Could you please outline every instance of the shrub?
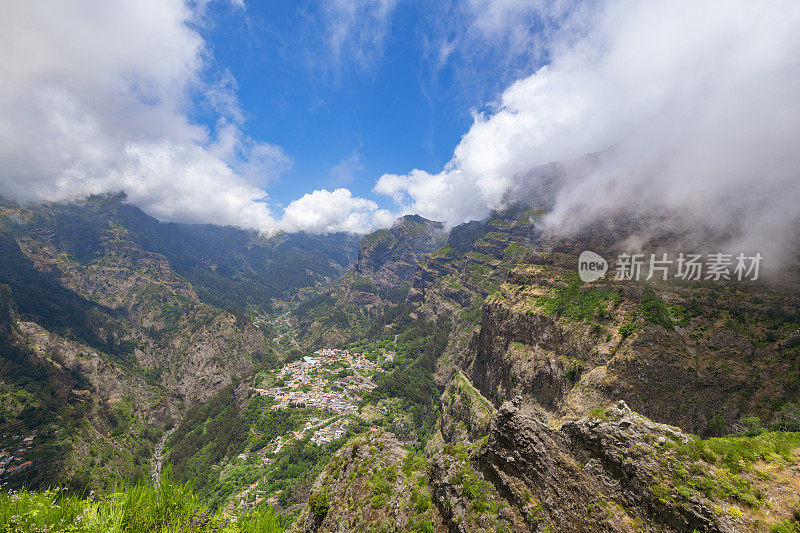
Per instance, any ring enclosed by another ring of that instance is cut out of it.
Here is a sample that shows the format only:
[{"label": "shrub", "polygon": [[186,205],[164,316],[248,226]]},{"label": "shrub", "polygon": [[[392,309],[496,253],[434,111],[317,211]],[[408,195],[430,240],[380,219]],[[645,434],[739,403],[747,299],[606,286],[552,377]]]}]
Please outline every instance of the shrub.
[{"label": "shrub", "polygon": [[324,517],[328,513],[330,506],[330,497],[327,488],[326,488],[310,495],[308,500],[310,509],[318,516]]}]

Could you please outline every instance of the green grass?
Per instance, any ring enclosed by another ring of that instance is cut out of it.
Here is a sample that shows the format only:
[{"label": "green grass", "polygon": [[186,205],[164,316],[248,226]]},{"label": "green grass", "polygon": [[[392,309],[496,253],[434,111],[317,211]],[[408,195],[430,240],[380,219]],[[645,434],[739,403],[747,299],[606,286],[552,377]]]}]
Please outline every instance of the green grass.
[{"label": "green grass", "polygon": [[621,296],[615,292],[601,288],[590,288],[576,278],[565,287],[557,289],[554,297],[539,297],[538,302],[542,305],[544,313],[555,314],[567,320],[582,321],[589,321],[607,316],[609,309],[621,301]]},{"label": "green grass", "polygon": [[774,462],[779,461],[790,463],[794,461],[792,451],[800,446],[800,433],[792,432],[766,432],[756,436],[737,436],[713,438],[705,440],[695,439],[686,444],[679,444],[678,453],[680,457],[691,459],[701,458],[712,464],[722,465],[734,472],[740,472],[746,470],[749,466],[758,461]]},{"label": "green grass", "polygon": [[227,520],[221,513],[211,513],[201,504],[189,485],[174,483],[165,475],[158,487],[142,484],[129,486],[101,498],[82,498],[57,489],[37,491],[0,492],[0,523],[4,532],[41,532],[39,531],[161,533],[196,532],[263,532],[270,533],[284,531],[279,519],[269,506],[261,507],[232,521]]},{"label": "green grass", "polygon": [[[751,508],[758,509],[764,502],[764,495],[740,474],[752,470],[752,464],[760,461],[790,465],[799,462],[794,450],[800,447],[800,433],[786,432],[766,432],[756,436],[734,436],[703,439],[695,438],[686,443],[678,441],[669,441],[664,444],[667,453],[661,455],[659,460],[672,475],[672,481],[676,487],[676,496],[686,497],[694,491],[702,492],[712,500],[727,499],[735,499]],[[700,459],[719,468],[713,475],[701,466]]]},{"label": "green grass", "polygon": [[449,245],[445,245],[430,254],[431,257],[449,256],[454,253],[454,249]]},{"label": "green grass", "polygon": [[667,329],[672,329],[673,326],[669,311],[663,302],[651,288],[647,287],[643,290],[641,298],[640,307],[642,314],[646,321],[660,325]]},{"label": "green grass", "polygon": [[792,519],[785,520],[778,523],[772,525],[770,529],[771,533],[800,533],[800,507],[794,511],[794,515]]}]

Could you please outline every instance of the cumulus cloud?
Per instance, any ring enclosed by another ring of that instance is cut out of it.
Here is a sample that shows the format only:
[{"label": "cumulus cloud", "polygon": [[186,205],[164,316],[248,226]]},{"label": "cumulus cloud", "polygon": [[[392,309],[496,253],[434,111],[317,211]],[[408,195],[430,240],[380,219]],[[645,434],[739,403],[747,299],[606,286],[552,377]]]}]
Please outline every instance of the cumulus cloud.
[{"label": "cumulus cloud", "polygon": [[503,207],[506,191],[533,168],[552,161],[573,159],[612,147],[595,171],[570,183],[560,192],[549,224],[566,232],[615,210],[637,215],[661,214],[686,228],[695,227],[727,235],[744,246],[765,242],[764,237],[794,235],[800,199],[800,98],[800,3],[778,0],[760,3],[714,0],[708,2],[639,0],[607,0],[588,10],[575,11],[550,37],[547,65],[509,86],[488,113],[476,113],[472,125],[455,150],[451,162],[438,174],[415,170],[406,175],[383,175],[374,191],[392,196],[403,208],[453,224],[487,215],[489,210]]},{"label": "cumulus cloud", "polygon": [[303,230],[319,233],[342,231],[360,233],[364,233],[375,227],[387,226],[397,217],[386,210],[380,209],[376,203],[370,200],[353,196],[348,189],[341,188],[330,191],[324,189],[313,191],[290,203],[285,209],[282,226],[288,231],[296,231]]},{"label": "cumulus cloud", "polygon": [[[265,187],[293,165],[290,157],[281,147],[249,137],[244,129],[246,119],[238,101],[236,80],[230,72],[209,73],[210,51],[197,29],[207,15],[208,2],[186,3],[181,0],[129,0],[117,2],[29,2],[14,0],[0,4],[0,189],[2,195],[19,201],[68,199],[101,192],[124,190],[130,201],[160,219],[188,222],[207,222],[274,231],[284,226],[273,213]],[[326,209],[322,214],[302,213],[301,208],[318,209],[315,200],[326,191],[319,191],[292,204],[286,215],[288,228],[326,231],[330,228],[366,229],[378,210],[374,203],[353,197],[341,190],[330,193],[339,208],[354,210],[339,213],[340,221]],[[213,129],[200,125],[188,118],[199,104],[219,116]],[[233,5],[244,8],[243,1],[232,0]]]},{"label": "cumulus cloud", "polygon": [[[241,130],[243,120],[235,95],[235,82],[229,74],[221,83],[207,86],[201,78],[209,57],[205,42],[191,26],[198,14],[180,0],[137,0],[124,2],[4,2],[0,8],[0,63],[4,75],[0,87],[0,184],[3,194],[18,200],[54,200],[113,190],[126,190],[130,200],[155,216],[175,220],[242,225],[269,230],[276,225],[254,175],[265,179],[285,169],[289,159],[280,148],[248,138]],[[192,98],[200,94],[220,113],[220,125],[212,132],[188,119]]]}]

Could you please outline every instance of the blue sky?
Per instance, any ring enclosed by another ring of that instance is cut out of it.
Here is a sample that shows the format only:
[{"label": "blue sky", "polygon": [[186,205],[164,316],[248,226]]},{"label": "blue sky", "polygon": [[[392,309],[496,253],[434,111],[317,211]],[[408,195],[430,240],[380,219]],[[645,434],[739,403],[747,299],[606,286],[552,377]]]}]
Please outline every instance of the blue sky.
[{"label": "blue sky", "polygon": [[[461,29],[437,25],[436,16],[447,14],[447,9],[432,11],[425,2],[400,2],[393,6],[385,19],[367,18],[356,23],[378,26],[368,31],[379,36],[349,37],[362,42],[346,43],[340,58],[331,47],[329,36],[333,22],[318,2],[272,1],[248,3],[245,8],[222,2],[213,3],[199,28],[214,56],[207,76],[212,80],[229,72],[238,84],[237,95],[246,118],[245,129],[249,136],[281,146],[292,159],[292,166],[280,178],[263,182],[274,202],[285,205],[312,189],[348,187],[354,195],[369,197],[388,208],[392,201],[371,191],[377,179],[384,173],[405,173],[417,168],[437,173],[453,157],[453,150],[472,122],[472,110],[481,110],[494,100],[512,78],[532,72],[539,64],[529,55],[497,50],[504,60],[471,65],[454,58],[440,64],[437,47],[449,36],[452,40]],[[204,117],[199,114],[213,128],[214,114]]]},{"label": "blue sky", "polygon": [[[0,6],[0,63],[6,76],[0,90],[0,162],[7,171],[0,176],[0,195],[20,201],[65,200],[108,191],[125,190],[130,201],[161,220],[227,224],[267,231],[365,231],[388,224],[406,212],[419,212],[454,224],[467,217],[484,217],[491,204],[483,196],[498,194],[495,172],[483,172],[481,185],[472,177],[458,185],[458,148],[475,125],[501,110],[504,91],[548,61],[551,36],[568,17],[574,4],[563,0],[449,0],[433,3],[417,0],[339,0],[252,2],[245,0],[119,0],[113,3],[76,0],[50,5],[13,0]],[[428,209],[424,202],[444,208]]]},{"label": "blue sky", "polygon": [[776,234],[794,233],[800,186],[796,171],[800,166],[800,70],[800,2],[777,0],[756,4],[748,0],[494,0],[334,0],[266,2],[242,0],[67,0],[52,3],[6,0],[0,8],[0,196],[19,201],[70,200],[108,191],[125,191],[129,201],[161,220],[238,226],[262,231],[363,232],[389,225],[401,214],[414,213],[452,225],[483,218],[537,183],[536,166],[605,151],[603,166],[564,178],[553,211],[543,223],[565,234],[617,210],[630,215],[664,213],[678,224],[675,233],[714,231],[761,244]]}]

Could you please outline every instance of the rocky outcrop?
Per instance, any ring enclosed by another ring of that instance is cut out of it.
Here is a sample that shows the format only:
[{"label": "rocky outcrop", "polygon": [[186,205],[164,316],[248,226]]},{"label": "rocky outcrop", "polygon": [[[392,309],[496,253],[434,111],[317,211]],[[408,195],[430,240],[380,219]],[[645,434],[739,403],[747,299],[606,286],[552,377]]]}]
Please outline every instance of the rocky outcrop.
[{"label": "rocky outcrop", "polygon": [[585,416],[592,408],[609,405],[616,398],[623,398],[632,408],[653,419],[673,424],[707,437],[741,429],[740,420],[753,415],[772,423],[782,423],[780,407],[800,400],[800,382],[794,369],[799,351],[791,346],[795,328],[790,323],[765,331],[767,313],[791,314],[798,298],[790,291],[778,291],[758,286],[709,285],[670,283],[647,284],[609,279],[582,285],[575,274],[576,256],[564,253],[535,251],[515,266],[500,289],[487,298],[481,309],[481,323],[468,348],[455,356],[454,362],[483,394],[498,405],[503,399],[521,395],[523,403],[544,406],[554,417]]},{"label": "rocky outcrop", "polygon": [[380,288],[387,289],[403,282],[411,283],[417,263],[422,256],[440,247],[446,237],[442,222],[431,221],[417,215],[406,215],[397,220],[391,228],[378,230],[365,236],[359,247],[358,259],[354,267],[357,276],[365,276]]},{"label": "rocky outcrop", "polygon": [[290,530],[297,532],[393,531],[444,531],[435,508],[431,504],[431,496],[424,470],[425,462],[424,458],[408,451],[393,436],[377,431],[355,438],[336,453],[314,484],[307,504]]},{"label": "rocky outcrop", "polygon": [[364,236],[359,246],[358,259],[353,268],[331,285],[322,293],[300,304],[292,314],[298,325],[300,343],[308,348],[321,345],[341,345],[365,335],[372,322],[384,313],[402,303],[406,298],[420,260],[424,256],[440,247],[447,235],[442,224],[416,215],[406,215],[397,220],[392,227],[378,230]]},{"label": "rocky outcrop", "polygon": [[490,422],[496,410],[490,401],[484,397],[479,392],[459,370],[453,374],[440,400],[440,407],[442,414],[439,423],[439,430],[445,442],[452,442],[474,441],[488,434]]},{"label": "rocky outcrop", "polygon": [[484,479],[481,473],[475,470],[473,465],[475,446],[462,444],[456,446],[446,445],[430,457],[427,468],[433,498],[444,523],[451,533],[487,532],[492,531],[526,531],[529,525],[523,512],[513,506],[500,494],[495,486]]},{"label": "rocky outcrop", "polygon": [[690,495],[681,500],[671,498],[671,475],[656,459],[658,443],[667,440],[688,441],[688,437],[675,428],[653,423],[634,413],[622,401],[602,413],[602,419],[588,418],[569,423],[559,430],[551,428],[541,414],[520,410],[521,401],[504,403],[493,421],[488,441],[475,460],[487,479],[495,483],[506,498],[519,508],[527,508],[535,501],[535,512],[528,514],[532,530],[542,531],[546,528],[563,532],[612,531],[710,531],[731,532],[735,530],[729,519],[714,512],[711,502],[701,496]]}]

